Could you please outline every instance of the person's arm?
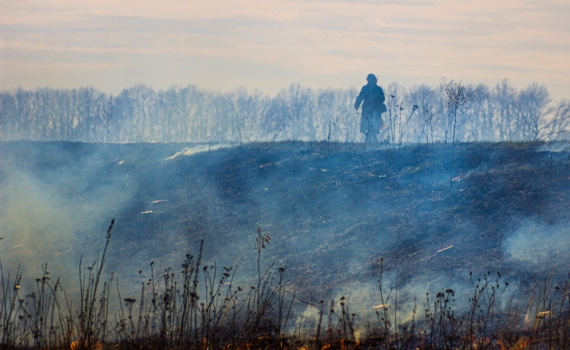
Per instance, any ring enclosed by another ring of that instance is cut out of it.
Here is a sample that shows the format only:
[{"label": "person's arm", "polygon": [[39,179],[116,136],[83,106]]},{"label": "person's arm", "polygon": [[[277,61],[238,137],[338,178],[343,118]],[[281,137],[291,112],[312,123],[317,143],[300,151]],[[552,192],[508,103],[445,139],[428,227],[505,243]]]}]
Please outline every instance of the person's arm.
[{"label": "person's arm", "polygon": [[364,98],[364,94],[365,88],[363,87],[360,92],[356,99],[355,104],[354,102],[354,107],[357,111],[359,109],[360,105],[362,102]]},{"label": "person's arm", "polygon": [[385,102],[385,96],[382,88],[380,87],[379,86],[380,92],[380,102],[383,103]]}]

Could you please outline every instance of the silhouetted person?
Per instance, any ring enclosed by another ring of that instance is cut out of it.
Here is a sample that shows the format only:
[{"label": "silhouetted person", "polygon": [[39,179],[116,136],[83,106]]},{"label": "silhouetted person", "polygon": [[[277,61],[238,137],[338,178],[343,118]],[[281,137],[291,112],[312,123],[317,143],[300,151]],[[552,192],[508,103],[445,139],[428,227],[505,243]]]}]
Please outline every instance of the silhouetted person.
[{"label": "silhouetted person", "polygon": [[361,117],[360,132],[366,135],[365,142],[378,142],[378,135],[383,124],[381,114],[387,111],[387,109],[384,103],[385,97],[382,88],[377,85],[377,77],[373,74],[369,74],[366,79],[368,83],[364,86],[362,88],[354,104],[355,109],[358,110],[360,105],[363,101]]}]

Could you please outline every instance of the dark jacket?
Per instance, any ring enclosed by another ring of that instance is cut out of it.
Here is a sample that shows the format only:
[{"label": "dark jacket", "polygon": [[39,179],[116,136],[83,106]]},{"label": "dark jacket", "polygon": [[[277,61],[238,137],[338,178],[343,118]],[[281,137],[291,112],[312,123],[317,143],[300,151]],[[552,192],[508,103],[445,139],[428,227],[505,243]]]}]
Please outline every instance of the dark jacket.
[{"label": "dark jacket", "polygon": [[382,88],[375,84],[368,84],[363,86],[356,100],[354,105],[355,109],[358,109],[363,100],[362,113],[377,111],[380,113],[386,112],[385,97]]}]

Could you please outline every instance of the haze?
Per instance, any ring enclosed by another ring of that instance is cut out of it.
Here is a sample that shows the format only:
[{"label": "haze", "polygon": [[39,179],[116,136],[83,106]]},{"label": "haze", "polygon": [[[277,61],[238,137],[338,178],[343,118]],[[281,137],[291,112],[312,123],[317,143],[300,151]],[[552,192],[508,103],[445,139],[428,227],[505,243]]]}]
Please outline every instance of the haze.
[{"label": "haze", "polygon": [[0,90],[19,88],[32,89],[37,87],[70,88],[89,86],[114,94],[139,82],[159,90],[177,84],[184,86],[192,84],[208,89],[228,91],[241,86],[272,94],[294,82],[315,88],[361,86],[368,72],[378,73],[380,86],[396,81],[404,85],[437,84],[445,77],[471,84],[482,83],[492,85],[507,77],[515,86],[523,87],[533,82],[547,85],[554,100],[570,97],[570,5],[565,1],[428,1],[420,0],[398,1],[295,1],[291,0],[197,1],[34,1],[14,1],[0,0]]}]

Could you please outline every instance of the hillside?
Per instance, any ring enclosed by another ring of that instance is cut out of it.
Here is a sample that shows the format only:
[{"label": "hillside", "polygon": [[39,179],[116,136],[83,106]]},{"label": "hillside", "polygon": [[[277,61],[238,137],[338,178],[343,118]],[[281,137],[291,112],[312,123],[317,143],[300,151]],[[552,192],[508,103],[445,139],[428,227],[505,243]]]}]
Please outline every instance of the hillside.
[{"label": "hillside", "polygon": [[363,150],[362,144],[292,143],[257,143],[239,146],[176,144],[103,144],[11,142],[0,144],[0,194],[3,205],[0,211],[0,236],[4,236],[1,258],[10,265],[21,259],[24,268],[61,258],[68,262],[58,268],[73,273],[79,257],[103,245],[102,233],[112,217],[117,218],[107,269],[120,275],[124,283],[140,284],[139,271],[155,260],[158,267],[178,266],[186,253],[196,253],[201,238],[205,240],[204,257],[208,262],[236,266],[242,272],[253,273],[255,260],[254,241],[257,226],[269,232],[273,240],[262,254],[264,265],[287,266],[289,280],[301,296],[312,301],[350,290],[372,288],[379,274],[381,256],[384,260],[386,277],[393,282],[397,271],[401,290],[412,292],[467,285],[468,271],[478,274],[499,271],[520,288],[527,288],[553,271],[560,277],[570,270],[568,229],[570,196],[569,144],[563,143],[472,143],[458,145],[454,151],[453,182],[449,179],[450,148],[440,144],[409,146],[398,149]]}]

